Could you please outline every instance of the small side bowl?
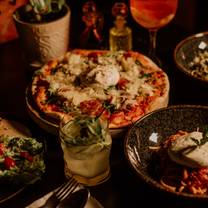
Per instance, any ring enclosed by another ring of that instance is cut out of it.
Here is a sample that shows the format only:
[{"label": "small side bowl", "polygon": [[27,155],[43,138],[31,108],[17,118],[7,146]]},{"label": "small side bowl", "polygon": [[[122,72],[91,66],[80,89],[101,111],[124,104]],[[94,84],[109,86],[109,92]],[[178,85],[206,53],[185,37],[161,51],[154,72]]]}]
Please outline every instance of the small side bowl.
[{"label": "small side bowl", "polygon": [[179,105],[160,109],[148,114],[137,121],[128,131],[125,138],[124,145],[124,151],[126,159],[130,167],[137,176],[151,186],[159,190],[173,194],[176,196],[198,199],[208,199],[208,195],[197,195],[186,193],[174,191],[169,189],[161,184],[154,173],[159,164],[155,162],[155,158],[153,152],[150,148],[154,146],[157,147],[170,136],[174,134],[179,130],[190,131],[196,131],[198,127],[200,131],[205,128],[208,124],[208,106],[184,105]]},{"label": "small side bowl", "polygon": [[208,79],[204,79],[203,77],[199,77],[193,74],[192,71],[190,64],[193,60],[196,55],[197,55],[199,51],[203,52],[204,51],[208,51],[208,31],[206,32],[204,32],[192,35],[186,38],[180,42],[178,44],[174,50],[174,60],[179,70],[180,70],[187,75],[192,78],[198,81],[207,85],[208,83]]}]

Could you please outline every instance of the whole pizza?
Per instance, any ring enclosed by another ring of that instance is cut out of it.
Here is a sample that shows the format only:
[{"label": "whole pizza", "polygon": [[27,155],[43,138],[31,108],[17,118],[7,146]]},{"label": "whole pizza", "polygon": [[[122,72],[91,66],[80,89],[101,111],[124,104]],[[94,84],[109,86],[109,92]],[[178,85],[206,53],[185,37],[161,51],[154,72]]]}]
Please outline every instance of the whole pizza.
[{"label": "whole pizza", "polygon": [[115,52],[96,50],[72,50],[65,54],[65,56],[47,63],[39,70],[34,73],[31,86],[32,99],[41,113],[49,119],[53,119],[59,122],[62,117],[67,114],[73,117],[73,113],[77,112],[94,116],[101,116],[108,119],[110,128],[117,128],[127,126],[149,112],[162,107],[166,107],[168,103],[169,91],[169,81],[166,73],[155,64],[148,58],[140,53],[131,51],[127,52],[121,51]]}]

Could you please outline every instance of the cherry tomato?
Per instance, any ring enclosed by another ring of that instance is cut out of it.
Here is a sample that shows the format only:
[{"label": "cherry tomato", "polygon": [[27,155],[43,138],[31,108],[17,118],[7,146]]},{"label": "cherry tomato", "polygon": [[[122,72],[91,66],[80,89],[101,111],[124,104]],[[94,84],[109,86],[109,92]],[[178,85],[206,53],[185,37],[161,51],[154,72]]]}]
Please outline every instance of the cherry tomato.
[{"label": "cherry tomato", "polygon": [[7,156],[6,156],[4,160],[4,164],[7,170],[8,169],[9,169],[15,166],[16,165],[15,160],[14,160],[11,158]]},{"label": "cherry tomato", "polygon": [[20,152],[20,156],[26,159],[31,162],[33,161],[33,157],[27,152]]},{"label": "cherry tomato", "polygon": [[118,83],[117,85],[118,89],[123,90],[127,87],[126,86],[129,82],[127,79],[123,78],[121,78]]},{"label": "cherry tomato", "polygon": [[85,113],[89,115],[99,115],[102,111],[103,109],[101,101],[94,99],[96,100],[90,100],[84,101],[80,103],[80,108],[83,114],[84,113]]}]

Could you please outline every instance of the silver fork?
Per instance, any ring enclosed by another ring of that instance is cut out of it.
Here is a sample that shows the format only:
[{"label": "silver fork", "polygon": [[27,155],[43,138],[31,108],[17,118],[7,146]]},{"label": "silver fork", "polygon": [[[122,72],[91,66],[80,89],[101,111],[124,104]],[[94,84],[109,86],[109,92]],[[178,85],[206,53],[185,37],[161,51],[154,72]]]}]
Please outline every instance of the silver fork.
[{"label": "silver fork", "polygon": [[70,178],[67,182],[63,184],[58,188],[54,191],[53,192],[53,193],[47,200],[44,205],[39,208],[55,208],[60,202],[61,201],[72,194],[75,189],[76,189],[79,184],[78,183],[74,178]]}]

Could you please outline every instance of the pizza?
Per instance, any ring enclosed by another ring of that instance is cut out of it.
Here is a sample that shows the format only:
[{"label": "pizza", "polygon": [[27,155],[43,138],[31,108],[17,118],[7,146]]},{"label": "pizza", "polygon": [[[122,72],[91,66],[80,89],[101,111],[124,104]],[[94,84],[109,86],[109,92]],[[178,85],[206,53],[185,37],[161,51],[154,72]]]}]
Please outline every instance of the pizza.
[{"label": "pizza", "polygon": [[120,51],[114,52],[102,50],[88,50],[76,49],[68,52],[62,57],[52,60],[47,63],[40,69],[35,72],[33,76],[30,89],[33,101],[42,115],[49,119],[52,119],[58,123],[63,116],[67,114],[73,118],[74,112],[78,112],[82,114],[86,114],[92,116],[100,116],[109,120],[109,128],[116,128],[128,126],[144,115],[154,110],[168,105],[169,93],[169,82],[167,74],[151,60],[142,54],[132,51]]}]

